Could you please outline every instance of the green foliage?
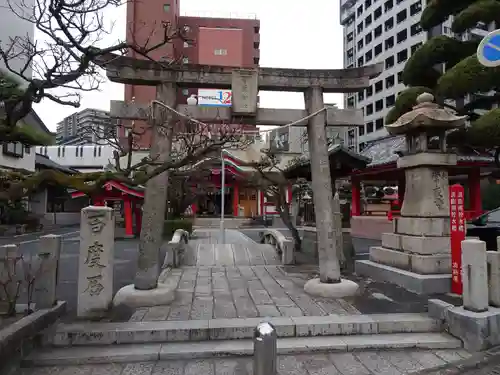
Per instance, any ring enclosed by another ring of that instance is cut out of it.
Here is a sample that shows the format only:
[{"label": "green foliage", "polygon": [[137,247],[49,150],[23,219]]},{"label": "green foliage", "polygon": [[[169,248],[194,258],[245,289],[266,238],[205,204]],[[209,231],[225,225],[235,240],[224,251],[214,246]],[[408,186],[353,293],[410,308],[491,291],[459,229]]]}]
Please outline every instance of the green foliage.
[{"label": "green foliage", "polygon": [[472,28],[479,22],[483,22],[487,24],[494,22],[500,23],[500,2],[493,0],[483,0],[472,4],[456,15],[452,24],[452,32],[461,33],[470,28]]},{"label": "green foliage", "polygon": [[475,55],[471,55],[458,63],[451,69],[444,73],[438,81],[437,86],[437,91],[438,95],[448,98],[455,99],[461,98],[468,94],[472,94],[476,92],[486,92],[495,87],[500,85],[500,67],[490,68],[484,66],[480,64]]},{"label": "green foliage", "polygon": [[483,210],[491,210],[500,207],[500,185],[493,183],[483,186],[481,194]]},{"label": "green foliage", "polygon": [[174,233],[177,229],[182,229],[186,231],[191,234],[193,230],[193,219],[189,219],[184,219],[165,220],[164,225],[164,229],[163,236],[166,238],[171,238]]},{"label": "green foliage", "polygon": [[[392,123],[403,114],[411,110],[415,104],[417,95],[425,91],[433,93],[438,103],[450,105],[449,99],[457,101],[456,113],[469,116],[472,126],[448,134],[448,143],[456,146],[467,145],[479,148],[489,149],[500,147],[500,110],[496,109],[491,110],[493,104],[499,104],[500,94],[486,95],[481,93],[497,92],[500,82],[500,68],[488,68],[481,65],[476,58],[476,52],[479,40],[463,41],[442,35],[430,39],[414,53],[407,62],[403,74],[403,81],[409,87],[399,95],[394,106],[387,115],[386,123]],[[494,22],[500,23],[500,1],[494,0],[430,0],[423,12],[420,22],[423,29],[427,31],[447,20],[450,16],[454,16],[452,28],[455,33],[462,33],[482,22],[487,24]],[[464,105],[460,105],[465,98],[471,99]],[[443,74],[442,63],[447,68]]]}]

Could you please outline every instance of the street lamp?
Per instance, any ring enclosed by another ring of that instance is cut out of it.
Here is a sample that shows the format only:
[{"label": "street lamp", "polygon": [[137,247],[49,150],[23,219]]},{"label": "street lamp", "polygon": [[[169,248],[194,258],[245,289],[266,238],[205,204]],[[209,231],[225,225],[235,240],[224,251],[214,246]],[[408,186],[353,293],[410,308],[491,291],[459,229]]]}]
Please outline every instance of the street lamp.
[{"label": "street lamp", "polygon": [[195,94],[191,94],[190,97],[187,98],[187,105],[192,106],[193,106],[197,105],[197,101],[198,102]]}]

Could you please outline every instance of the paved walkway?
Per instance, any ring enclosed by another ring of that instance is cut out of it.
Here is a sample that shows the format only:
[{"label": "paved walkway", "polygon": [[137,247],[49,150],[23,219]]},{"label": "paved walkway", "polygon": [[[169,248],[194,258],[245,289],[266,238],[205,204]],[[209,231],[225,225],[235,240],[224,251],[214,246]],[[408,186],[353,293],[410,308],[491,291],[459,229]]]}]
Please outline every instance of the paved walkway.
[{"label": "paved walkway", "polygon": [[[278,374],[284,375],[400,375],[459,361],[470,356],[467,352],[460,350],[410,351],[390,351],[319,354],[307,355],[280,356]],[[180,361],[167,361],[94,365],[84,365],[64,367],[45,367],[19,370],[16,375],[125,375],[253,375],[253,359],[248,357],[230,357],[226,358]]]},{"label": "paved walkway", "polygon": [[360,312],[344,299],[335,300],[311,297],[302,289],[308,275],[285,272],[272,246],[257,243],[237,230],[226,230],[226,244],[220,244],[219,230],[196,230],[194,240],[190,241],[191,246],[186,255],[186,266],[172,270],[165,281],[177,288],[177,298],[171,305],[137,309],[131,318],[132,321],[193,320],[228,318],[320,316],[335,314],[360,314]]}]

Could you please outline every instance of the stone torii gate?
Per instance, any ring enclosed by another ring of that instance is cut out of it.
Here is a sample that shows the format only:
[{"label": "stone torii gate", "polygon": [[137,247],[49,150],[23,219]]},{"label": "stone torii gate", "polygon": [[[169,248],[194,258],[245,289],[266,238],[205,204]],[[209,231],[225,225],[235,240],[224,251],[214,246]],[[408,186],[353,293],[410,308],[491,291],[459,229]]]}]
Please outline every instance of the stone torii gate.
[{"label": "stone torii gate", "polygon": [[[300,124],[307,126],[318,241],[320,276],[307,291],[326,296],[342,297],[356,292],[357,285],[347,280],[341,280],[339,263],[336,254],[334,235],[332,186],[325,126],[336,126],[363,125],[363,116],[360,111],[329,108],[324,112],[323,93],[336,93],[357,92],[369,86],[369,80],[382,72],[383,64],[371,65],[358,68],[330,70],[316,70],[269,68],[245,69],[196,65],[170,66],[166,67],[151,61],[118,56],[113,56],[104,66],[111,81],[125,84],[157,86],[157,100],[197,120],[210,123],[235,119],[249,123],[272,125],[284,125],[302,118],[309,114],[319,113]],[[164,191],[166,201],[166,186],[169,178],[165,172],[163,179],[158,177],[148,182],[145,196],[143,226],[141,241],[147,243],[139,252],[139,267],[134,288],[141,290],[153,289],[157,286],[158,268],[158,249],[161,243],[151,238],[148,226],[154,226],[155,214],[150,211],[162,212],[157,191]],[[232,89],[232,108],[207,108],[195,106],[176,105],[177,89],[190,88]],[[306,110],[257,109],[258,90],[275,91],[304,92]],[[112,117],[127,119],[143,119],[146,113],[140,105],[132,103],[112,102]],[[153,129],[151,151],[152,155],[160,155],[159,159],[168,158],[172,145],[161,144],[166,135]]]}]

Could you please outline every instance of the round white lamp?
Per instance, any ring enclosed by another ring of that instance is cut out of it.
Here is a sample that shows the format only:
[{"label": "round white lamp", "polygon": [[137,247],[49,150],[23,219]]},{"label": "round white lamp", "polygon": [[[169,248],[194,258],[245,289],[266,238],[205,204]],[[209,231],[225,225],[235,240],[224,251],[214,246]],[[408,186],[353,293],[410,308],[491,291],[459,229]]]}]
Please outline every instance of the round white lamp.
[{"label": "round white lamp", "polygon": [[189,98],[187,98],[187,105],[192,106],[198,105],[197,104],[197,99],[195,94],[191,94]]}]

